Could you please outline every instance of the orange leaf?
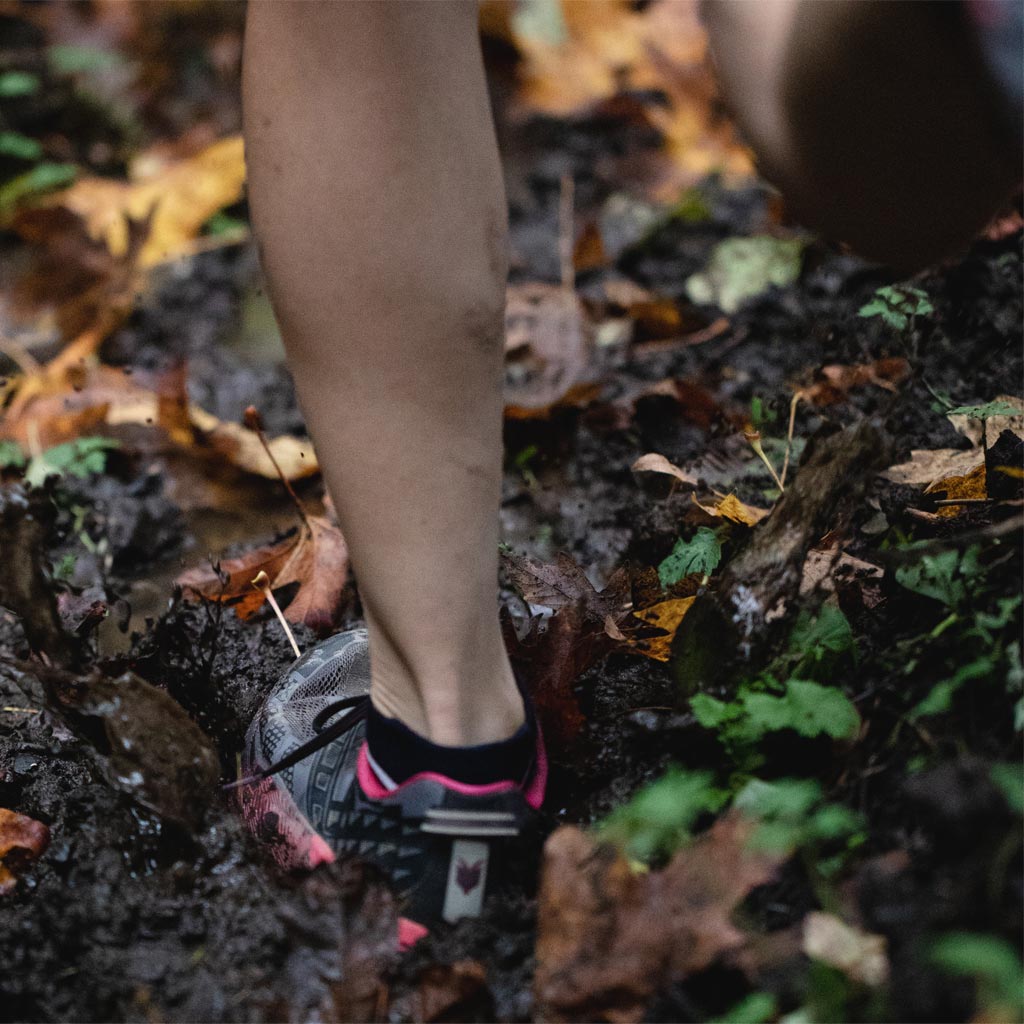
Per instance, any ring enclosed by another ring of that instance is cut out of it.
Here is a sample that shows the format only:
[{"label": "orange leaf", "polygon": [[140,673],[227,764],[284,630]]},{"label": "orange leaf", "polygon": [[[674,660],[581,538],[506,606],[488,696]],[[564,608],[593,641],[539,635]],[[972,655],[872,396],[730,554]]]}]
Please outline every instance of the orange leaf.
[{"label": "orange leaf", "polygon": [[10,892],[17,884],[16,872],[23,867],[40,856],[49,844],[49,830],[47,826],[29,817],[0,807],[0,896]]},{"label": "orange leaf", "polygon": [[[986,468],[983,462],[965,475],[949,477],[935,481],[925,489],[925,493],[933,493],[945,492],[946,499],[983,499],[987,497],[986,482]],[[967,506],[952,505],[940,507],[935,514],[940,517],[949,518],[959,516]]]}]

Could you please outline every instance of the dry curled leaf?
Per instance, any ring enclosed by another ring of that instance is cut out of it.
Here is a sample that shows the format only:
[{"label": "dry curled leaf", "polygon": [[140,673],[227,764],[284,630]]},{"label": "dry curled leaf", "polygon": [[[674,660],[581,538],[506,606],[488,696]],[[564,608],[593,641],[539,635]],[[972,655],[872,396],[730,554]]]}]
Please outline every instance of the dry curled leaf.
[{"label": "dry curled leaf", "polygon": [[641,456],[631,465],[631,471],[639,484],[646,482],[652,477],[668,477],[672,482],[672,488],[679,484],[689,488],[695,488],[698,484],[698,480],[693,476],[671,462],[661,454],[652,452]]},{"label": "dry curled leaf", "polygon": [[586,833],[574,827],[559,828],[546,843],[539,901],[535,991],[542,1020],[580,1020],[628,1022],[641,1020],[653,993],[710,965],[722,954],[740,949],[746,938],[731,922],[732,911],[751,889],[768,881],[781,858],[746,848],[752,825],[737,815],[727,815],[692,844],[678,851],[662,871],[637,872],[626,858],[610,847],[601,847]]},{"label": "dry curled leaf", "polygon": [[12,891],[17,884],[17,873],[43,853],[49,842],[49,830],[47,826],[29,817],[4,808],[0,808],[0,896]]},{"label": "dry curled leaf", "polygon": [[284,609],[285,616],[290,622],[306,624],[319,635],[325,635],[336,627],[343,602],[349,565],[347,546],[338,527],[325,517],[309,516],[308,522],[276,543],[255,548],[236,558],[227,559],[215,567],[190,569],[176,579],[186,596],[230,603],[241,618],[250,618],[263,605],[264,595],[252,587],[252,581],[261,571],[266,572],[276,597],[293,583],[298,585],[297,592]]},{"label": "dry curled leaf", "polygon": [[752,527],[769,515],[770,510],[748,505],[731,493],[719,499],[714,505],[706,505],[698,502],[695,496],[692,497],[693,503],[710,517],[724,519]]}]

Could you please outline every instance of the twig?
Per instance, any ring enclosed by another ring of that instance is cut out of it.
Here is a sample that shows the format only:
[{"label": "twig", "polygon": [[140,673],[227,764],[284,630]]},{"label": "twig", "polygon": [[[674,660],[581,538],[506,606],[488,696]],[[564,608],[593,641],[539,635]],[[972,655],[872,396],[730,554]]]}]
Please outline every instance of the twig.
[{"label": "twig", "polygon": [[792,444],[794,433],[796,409],[800,401],[805,397],[804,392],[797,390],[791,401],[785,454],[782,471],[780,476],[781,482],[780,486],[784,485],[790,461]]},{"label": "twig", "polygon": [[261,591],[271,606],[283,629],[297,659],[301,656],[301,652],[297,644],[292,631],[280,608],[272,591],[269,578],[266,572],[261,570],[251,582],[252,586]]},{"label": "twig", "polygon": [[42,367],[38,360],[19,343],[11,339],[0,337],[0,353],[8,357],[27,377],[41,371]]},{"label": "twig", "polygon": [[40,710],[35,708],[12,706],[4,706],[0,708],[3,712],[12,713],[18,713],[30,715],[36,715],[40,714]]},{"label": "twig", "polygon": [[559,230],[558,245],[561,281],[563,289],[569,292],[573,291],[575,284],[575,271],[573,258],[574,240],[574,180],[570,174],[564,174],[561,179],[561,185],[559,205]]},{"label": "twig", "polygon": [[785,489],[783,482],[775,470],[772,464],[766,455],[761,444],[761,436],[760,432],[751,428],[744,429],[744,436],[751,447],[767,468],[780,491],[784,493]]},{"label": "twig", "polygon": [[307,530],[311,530],[309,519],[305,508],[288,479],[282,470],[273,453],[265,433],[260,415],[255,406],[248,406],[244,414],[244,422],[246,427],[256,433],[278,476],[292,500]]}]

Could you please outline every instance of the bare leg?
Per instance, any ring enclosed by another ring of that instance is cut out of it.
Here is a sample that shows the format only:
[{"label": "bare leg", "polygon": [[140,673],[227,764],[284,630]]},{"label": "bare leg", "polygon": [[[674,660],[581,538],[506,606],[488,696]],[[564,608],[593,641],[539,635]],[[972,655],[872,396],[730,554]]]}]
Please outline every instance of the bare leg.
[{"label": "bare leg", "polygon": [[505,282],[505,201],[477,37],[477,4],[465,2],[252,2],[249,7],[244,82],[251,207],[275,306],[303,406],[351,553],[370,629],[373,702],[380,709],[438,744],[466,745],[504,740],[522,724],[523,711],[499,631],[496,590],[501,457],[502,324]]}]

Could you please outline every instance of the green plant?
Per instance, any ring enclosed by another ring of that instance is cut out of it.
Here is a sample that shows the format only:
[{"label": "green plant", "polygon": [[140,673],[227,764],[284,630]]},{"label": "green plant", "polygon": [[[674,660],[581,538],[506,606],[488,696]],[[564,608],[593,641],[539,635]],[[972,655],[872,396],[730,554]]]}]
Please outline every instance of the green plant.
[{"label": "green plant", "polygon": [[701,725],[718,733],[720,739],[730,749],[754,746],[768,734],[788,729],[808,738],[826,735],[836,739],[853,738],[860,726],[860,718],[854,706],[841,690],[812,681],[793,678],[781,684],[768,675],[741,684],[734,699],[728,703],[705,694],[697,694],[691,700],[691,710]]},{"label": "green plant", "polygon": [[871,301],[860,308],[857,315],[865,318],[878,317],[889,326],[898,331],[904,331],[915,318],[934,313],[934,308],[927,295],[922,289],[910,286],[883,286],[876,291]]},{"label": "green plant", "polygon": [[714,1024],[765,1024],[775,1018],[777,1014],[777,1002],[774,996],[766,992],[755,992],[750,994],[730,1008],[726,1013],[714,1018]]},{"label": "green plant", "polygon": [[662,778],[639,791],[629,802],[613,811],[598,827],[599,836],[623,849],[631,858],[645,862],[670,855],[690,839],[692,826],[703,814],[719,810],[728,800],[729,792],[714,785],[714,774],[709,771],[690,771],[680,768],[671,768]]},{"label": "green plant", "polygon": [[938,967],[948,973],[973,977],[976,983],[977,999],[988,1019],[1020,1020],[1024,1010],[1024,971],[1018,951],[1007,942],[994,936],[963,932],[954,932],[940,937],[931,948],[930,959]]},{"label": "green plant", "polygon": [[661,585],[666,588],[693,574],[710,575],[721,561],[721,545],[715,532],[708,527],[700,527],[690,541],[680,538],[676,543],[671,554],[659,564],[658,573]]},{"label": "green plant", "polygon": [[846,616],[838,607],[825,604],[815,617],[804,611],[800,613],[790,635],[788,647],[789,653],[799,658],[796,674],[816,679],[820,679],[827,675],[838,659],[845,655],[856,658],[856,647],[852,629]]},{"label": "green plant", "polygon": [[104,471],[109,453],[120,447],[120,443],[113,439],[102,437],[85,437],[54,446],[29,460],[24,476],[27,483],[38,487],[50,476],[61,476],[66,474],[78,477],[83,477]]},{"label": "green plant", "polygon": [[[821,786],[816,780],[804,778],[782,778],[770,782],[755,778],[748,781],[735,798],[733,807],[759,822],[750,844],[758,848],[775,852],[803,851],[808,869],[825,878],[834,874],[842,864],[847,854],[865,841],[863,818],[859,813],[844,805],[825,801]],[[824,846],[836,847],[836,852],[825,858],[820,855]]]},{"label": "green plant", "polygon": [[2,440],[0,443],[0,469],[14,468],[19,469],[23,468],[26,464],[27,460],[20,446],[15,441],[7,440]]},{"label": "green plant", "polygon": [[947,415],[963,415],[975,419],[986,419],[998,416],[1021,416],[1021,408],[1004,400],[997,399],[981,405],[961,406],[947,410]]}]

